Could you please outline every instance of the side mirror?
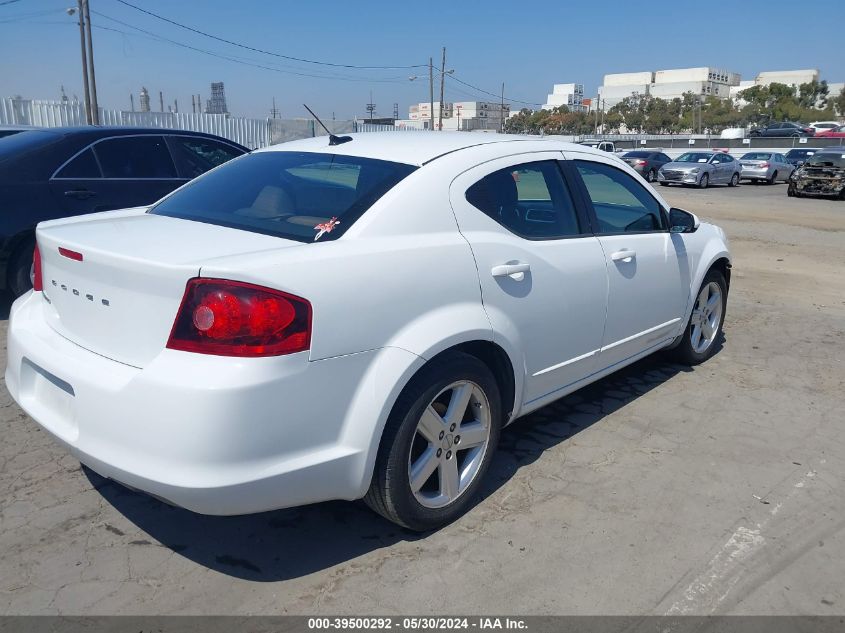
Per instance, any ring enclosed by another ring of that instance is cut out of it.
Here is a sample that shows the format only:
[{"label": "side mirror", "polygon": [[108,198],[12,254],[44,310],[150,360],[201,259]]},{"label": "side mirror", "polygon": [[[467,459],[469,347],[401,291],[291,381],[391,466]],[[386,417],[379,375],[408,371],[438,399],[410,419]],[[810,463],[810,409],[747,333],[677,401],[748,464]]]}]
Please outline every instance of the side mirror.
[{"label": "side mirror", "polygon": [[695,231],[699,228],[700,222],[698,218],[693,214],[681,209],[672,207],[669,212],[670,228],[670,233],[690,233]]}]

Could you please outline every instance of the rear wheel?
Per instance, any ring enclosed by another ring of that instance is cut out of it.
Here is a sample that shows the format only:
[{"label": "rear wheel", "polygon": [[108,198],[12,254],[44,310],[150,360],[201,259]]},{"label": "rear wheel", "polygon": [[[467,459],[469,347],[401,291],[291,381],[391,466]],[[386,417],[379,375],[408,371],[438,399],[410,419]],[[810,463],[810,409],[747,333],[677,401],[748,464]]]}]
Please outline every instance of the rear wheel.
[{"label": "rear wheel", "polygon": [[766,181],[768,185],[772,185],[776,183],[778,172],[774,171],[770,177]]},{"label": "rear wheel", "polygon": [[699,182],[699,187],[703,189],[706,189],[709,185],[709,176],[707,173],[703,174]]},{"label": "rear wheel", "polygon": [[734,173],[730,180],[729,185],[731,187],[736,187],[739,183],[740,178],[738,173]]},{"label": "rear wheel", "polygon": [[416,531],[436,529],[458,518],[468,509],[488,468],[498,442],[501,423],[501,403],[497,383],[487,366],[475,357],[454,351],[433,361],[418,373],[400,394],[387,422],[377,456],[372,482],[364,500],[375,511],[395,523]]},{"label": "rear wheel", "polygon": [[19,297],[32,288],[31,276],[33,259],[34,241],[30,239],[23,242],[14,252],[9,262],[7,282],[9,288],[15,297]]},{"label": "rear wheel", "polygon": [[723,275],[717,270],[710,270],[705,277],[699,289],[689,321],[679,344],[670,351],[676,359],[686,364],[693,365],[698,364],[708,359],[715,351],[717,341],[720,337],[726,310],[727,292],[727,286]]}]

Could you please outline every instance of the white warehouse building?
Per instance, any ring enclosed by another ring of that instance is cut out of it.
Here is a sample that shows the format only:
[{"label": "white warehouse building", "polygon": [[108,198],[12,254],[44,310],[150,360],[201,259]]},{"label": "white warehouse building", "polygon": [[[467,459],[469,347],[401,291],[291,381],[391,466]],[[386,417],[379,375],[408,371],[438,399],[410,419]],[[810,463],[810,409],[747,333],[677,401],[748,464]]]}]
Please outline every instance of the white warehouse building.
[{"label": "white warehouse building", "polygon": [[543,110],[550,110],[562,106],[566,106],[570,111],[577,112],[582,112],[587,110],[583,104],[584,90],[583,84],[571,83],[565,84],[554,84],[552,93],[547,95],[546,103],[542,107]]},{"label": "white warehouse building", "polygon": [[686,93],[723,98],[729,98],[731,86],[739,85],[741,77],[738,73],[712,67],[698,67],[696,68],[674,69],[605,75],[603,85],[598,88],[598,106],[607,109],[617,104],[625,98],[635,94],[648,95],[667,100],[681,97]]},{"label": "white warehouse building", "polygon": [[[467,101],[465,102],[443,103],[442,124],[442,129],[451,131],[460,130],[466,131],[479,130],[486,130],[497,131],[501,129],[504,119],[508,118],[510,113],[510,105],[492,102]],[[431,102],[417,103],[410,106],[408,119],[395,121],[395,126],[401,128],[432,129]],[[434,120],[433,125],[436,129],[440,120],[440,103],[435,101],[433,105]]]}]

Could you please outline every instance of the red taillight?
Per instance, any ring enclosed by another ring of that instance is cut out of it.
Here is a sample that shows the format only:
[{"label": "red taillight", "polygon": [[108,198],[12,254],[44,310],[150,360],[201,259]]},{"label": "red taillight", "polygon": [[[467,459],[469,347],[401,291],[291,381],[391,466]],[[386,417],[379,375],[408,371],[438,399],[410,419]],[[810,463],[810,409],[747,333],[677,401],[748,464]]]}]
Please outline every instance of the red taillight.
[{"label": "red taillight", "polygon": [[644,160],[639,160],[635,161],[635,164],[639,166],[643,166],[646,165],[646,161]]},{"label": "red taillight", "polygon": [[194,278],[189,281],[167,345],[171,349],[207,354],[246,357],[274,356],[309,350],[311,331],[311,305],[307,300],[275,290],[242,282],[217,279]]},{"label": "red taillight", "polygon": [[33,254],[32,280],[33,291],[39,292],[43,290],[42,267],[42,263],[39,249],[37,243],[36,243]]},{"label": "red taillight", "polygon": [[770,163],[766,162],[764,162],[759,165],[762,168],[768,168],[770,165]]}]

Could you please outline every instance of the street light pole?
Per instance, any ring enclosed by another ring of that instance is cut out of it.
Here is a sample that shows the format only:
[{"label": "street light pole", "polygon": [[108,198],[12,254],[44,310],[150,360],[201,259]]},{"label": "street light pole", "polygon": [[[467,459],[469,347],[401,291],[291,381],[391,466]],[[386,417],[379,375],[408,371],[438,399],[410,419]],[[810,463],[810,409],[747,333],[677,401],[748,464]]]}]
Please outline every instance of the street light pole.
[{"label": "street light pole", "polygon": [[430,119],[431,123],[430,127],[431,131],[434,131],[434,113],[433,109],[434,99],[434,90],[433,67],[433,59],[431,56],[429,61],[430,79]]},{"label": "street light pole", "polygon": [[91,109],[92,123],[99,126],[99,115],[95,73],[91,23],[89,5],[89,0],[82,0],[82,4],[85,12],[85,20],[87,32],[87,51],[89,63],[91,85]]},{"label": "street light pole", "polygon": [[[81,51],[82,61],[83,80],[84,102],[86,121],[88,125],[92,125],[90,102],[90,95],[88,75],[88,67],[86,47],[84,18],[83,5],[83,0],[78,0],[78,7]],[[74,10],[68,9],[69,14]]]},{"label": "street light pole", "polygon": [[446,48],[442,47],[442,63],[441,68],[440,91],[439,113],[438,122],[438,130],[442,132],[442,123],[444,103],[443,104],[444,96],[445,68],[446,52]]}]

